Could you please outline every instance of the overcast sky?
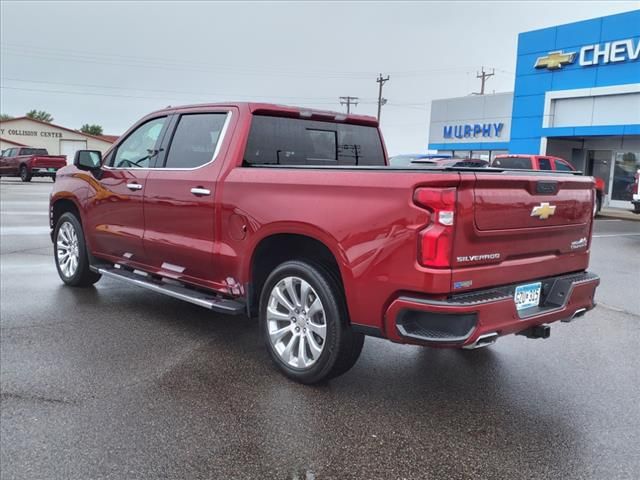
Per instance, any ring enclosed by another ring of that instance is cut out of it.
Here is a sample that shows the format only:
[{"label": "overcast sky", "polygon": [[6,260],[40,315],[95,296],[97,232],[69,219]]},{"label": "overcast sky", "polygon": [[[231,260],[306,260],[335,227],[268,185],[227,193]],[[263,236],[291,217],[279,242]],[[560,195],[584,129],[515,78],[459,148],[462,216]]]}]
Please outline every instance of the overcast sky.
[{"label": "overcast sky", "polygon": [[57,123],[75,129],[88,122],[103,125],[105,133],[120,134],[145,113],[170,105],[237,100],[256,100],[339,110],[338,96],[358,96],[362,102],[353,110],[358,113],[376,115],[377,73],[391,76],[382,93],[389,100],[382,113],[382,127],[390,154],[425,151],[428,139],[429,103],[432,99],[467,95],[479,88],[476,72],[480,67],[495,68],[497,74],[488,81],[488,92],[513,91],[517,33],[639,8],[639,1],[521,2],[299,2],[260,3],[152,2],[17,2],[1,0],[0,111],[18,117],[33,108],[49,111]]}]

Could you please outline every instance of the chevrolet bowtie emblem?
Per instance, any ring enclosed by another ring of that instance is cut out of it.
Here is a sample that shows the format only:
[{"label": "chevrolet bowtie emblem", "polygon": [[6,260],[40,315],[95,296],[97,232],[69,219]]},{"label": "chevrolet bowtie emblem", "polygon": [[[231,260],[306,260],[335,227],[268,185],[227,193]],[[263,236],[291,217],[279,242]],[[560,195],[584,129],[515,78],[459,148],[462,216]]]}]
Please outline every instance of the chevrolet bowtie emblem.
[{"label": "chevrolet bowtie emblem", "polygon": [[574,62],[576,56],[575,52],[564,53],[561,51],[554,51],[545,56],[538,57],[535,64],[536,69],[546,68],[550,70],[554,70],[562,68],[563,65],[570,64]]},{"label": "chevrolet bowtie emblem", "polygon": [[551,205],[547,202],[542,202],[539,206],[535,206],[532,210],[530,216],[537,216],[542,220],[546,220],[551,216],[555,214],[556,206]]}]

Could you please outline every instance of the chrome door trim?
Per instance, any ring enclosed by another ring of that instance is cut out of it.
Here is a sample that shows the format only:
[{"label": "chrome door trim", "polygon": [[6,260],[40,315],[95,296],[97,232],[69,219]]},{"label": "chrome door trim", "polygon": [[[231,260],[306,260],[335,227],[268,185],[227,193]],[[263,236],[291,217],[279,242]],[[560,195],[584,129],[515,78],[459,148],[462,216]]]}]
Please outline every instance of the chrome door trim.
[{"label": "chrome door trim", "polygon": [[[211,160],[204,164],[197,167],[185,168],[168,168],[164,167],[152,168],[148,167],[132,168],[127,168],[113,167],[104,165],[102,168],[108,170],[119,171],[123,170],[134,171],[191,171],[203,168],[209,165],[215,161],[221,148],[222,144],[225,139],[229,124],[233,114],[232,110],[228,110],[226,113],[226,118],[217,143]],[[196,114],[219,113],[225,113],[225,111],[212,111],[208,112],[179,113],[178,116]]]}]

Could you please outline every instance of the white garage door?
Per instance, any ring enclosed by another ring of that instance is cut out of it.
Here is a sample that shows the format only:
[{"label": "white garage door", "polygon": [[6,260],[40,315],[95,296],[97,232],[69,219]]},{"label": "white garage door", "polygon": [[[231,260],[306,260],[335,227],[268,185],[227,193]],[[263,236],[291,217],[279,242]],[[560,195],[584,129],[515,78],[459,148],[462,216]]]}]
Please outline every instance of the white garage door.
[{"label": "white garage door", "polygon": [[72,164],[75,156],[75,152],[79,150],[87,149],[87,144],[85,140],[60,140],[60,155],[67,155],[67,164]]}]

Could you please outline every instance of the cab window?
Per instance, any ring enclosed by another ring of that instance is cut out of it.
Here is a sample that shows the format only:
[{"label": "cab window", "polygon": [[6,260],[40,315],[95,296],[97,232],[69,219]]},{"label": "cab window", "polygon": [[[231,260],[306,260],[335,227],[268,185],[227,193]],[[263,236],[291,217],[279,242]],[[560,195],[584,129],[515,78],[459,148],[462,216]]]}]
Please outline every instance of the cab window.
[{"label": "cab window", "polygon": [[513,169],[532,169],[532,163],[531,158],[527,157],[516,157],[499,157],[494,160],[493,165],[500,168]]},{"label": "cab window", "polygon": [[541,170],[552,170],[551,164],[551,160],[547,158],[538,158],[538,163],[540,171]]},{"label": "cab window", "polygon": [[574,171],[574,169],[564,162],[556,160],[555,164],[556,166],[556,170],[561,171]]},{"label": "cab window", "polygon": [[196,168],[212,161],[227,115],[224,111],[219,113],[189,114],[181,116],[172,139],[164,168]]},{"label": "cab window", "polygon": [[117,168],[147,168],[153,165],[158,152],[156,148],[162,132],[166,123],[166,117],[161,117],[149,121],[140,126],[135,130],[118,146],[110,166]]}]

